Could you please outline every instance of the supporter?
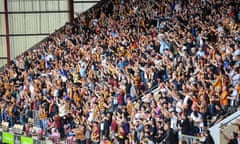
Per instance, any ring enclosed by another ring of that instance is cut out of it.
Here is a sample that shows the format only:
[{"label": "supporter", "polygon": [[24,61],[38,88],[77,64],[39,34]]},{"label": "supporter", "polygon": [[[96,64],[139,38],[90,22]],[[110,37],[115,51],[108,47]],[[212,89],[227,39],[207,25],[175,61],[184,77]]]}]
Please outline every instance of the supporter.
[{"label": "supporter", "polygon": [[187,114],[182,113],[181,118],[180,127],[181,125],[181,133],[186,135],[190,135],[191,134],[191,130],[193,130],[191,126],[191,123],[189,119],[186,115]]},{"label": "supporter", "polygon": [[[27,52],[20,56],[7,68],[1,73],[0,78],[1,112],[0,120],[9,121],[11,126],[18,122],[24,125],[24,110],[26,110],[26,119],[32,118],[46,131],[47,119],[53,119],[55,126],[51,129],[56,129],[60,134],[62,138],[70,134],[71,129],[76,132],[75,136],[80,142],[108,143],[110,139],[122,143],[143,143],[147,141],[157,143],[170,138],[163,133],[178,133],[196,135],[203,132],[203,128],[208,126],[207,119],[219,115],[225,115],[230,112],[234,112],[239,101],[239,29],[239,2],[221,1],[198,1],[194,0],[186,1],[159,1],[155,0],[147,1],[140,0],[138,1],[105,1],[85,13],[79,15],[71,26],[68,22],[62,30],[57,31],[41,42],[38,48]],[[156,87],[158,91],[155,93],[151,92]],[[17,111],[21,111],[19,116]]]},{"label": "supporter", "polygon": [[81,144],[85,144],[86,142],[85,131],[85,127],[81,125],[80,124],[79,128],[75,129],[73,129],[74,135],[75,133],[75,138],[76,138],[78,143]]},{"label": "supporter", "polygon": [[223,132],[222,130],[221,133],[223,136],[226,141],[227,139],[228,144],[238,144],[238,133],[234,132],[233,131],[231,137],[227,137]]},{"label": "supporter", "polygon": [[47,113],[43,107],[44,106],[40,106],[39,109],[39,114],[40,126],[43,131],[46,132],[47,126]]},{"label": "supporter", "polygon": [[92,126],[93,124],[91,131],[91,143],[92,143],[96,144],[100,142],[100,130],[97,122],[93,122]]},{"label": "supporter", "polygon": [[12,127],[14,125],[15,117],[16,109],[14,101],[15,100],[11,101],[10,101],[8,105],[9,106],[8,109],[8,120],[10,121],[10,125],[8,126]]},{"label": "supporter", "polygon": [[172,128],[170,128],[168,123],[165,123],[164,125],[164,129],[166,132],[165,143],[168,144],[178,144],[178,138],[177,133],[174,132]]},{"label": "supporter", "polygon": [[230,90],[232,91],[229,97],[228,98],[230,101],[230,107],[232,112],[235,112],[237,107],[237,105],[239,102],[239,94],[238,89],[239,85],[238,87],[239,84],[235,84],[237,85]]},{"label": "supporter", "polygon": [[209,130],[208,129],[205,133],[205,139],[203,143],[206,144],[214,144],[214,141],[212,136],[211,135]]},{"label": "supporter", "polygon": [[55,143],[59,142],[60,136],[59,132],[54,128],[53,127],[51,134],[49,138]]}]

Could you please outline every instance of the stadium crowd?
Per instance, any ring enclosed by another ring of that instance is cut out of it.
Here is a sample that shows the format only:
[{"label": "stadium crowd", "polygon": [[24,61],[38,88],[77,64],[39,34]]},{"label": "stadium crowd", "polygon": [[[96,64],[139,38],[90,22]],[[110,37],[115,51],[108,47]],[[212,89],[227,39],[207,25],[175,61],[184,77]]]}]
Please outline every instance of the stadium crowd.
[{"label": "stadium crowd", "polygon": [[[239,102],[240,86],[240,39],[239,35],[240,27],[240,2],[231,0],[218,1],[212,0],[117,0],[113,1],[109,0],[99,6],[89,10],[76,18],[74,24],[67,23],[62,31],[56,31],[40,44],[38,48],[26,52],[13,61],[11,65],[2,71],[0,75],[0,93],[1,97],[0,108],[0,121],[9,121],[11,127],[15,124],[25,125],[26,132],[29,126],[28,122],[30,118],[38,117],[40,126],[46,136],[53,138],[73,138],[79,143],[101,143],[105,144],[112,143],[137,143],[159,143],[174,144],[181,140],[181,134],[199,136],[204,136],[208,126],[208,120],[218,116],[222,116],[236,111]],[[157,89],[157,93],[149,92]]]}]

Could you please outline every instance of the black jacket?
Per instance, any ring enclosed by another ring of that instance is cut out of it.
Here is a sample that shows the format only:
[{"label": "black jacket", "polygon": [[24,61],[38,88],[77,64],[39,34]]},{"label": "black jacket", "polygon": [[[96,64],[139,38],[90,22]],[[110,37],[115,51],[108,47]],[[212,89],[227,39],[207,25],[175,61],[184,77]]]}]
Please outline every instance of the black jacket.
[{"label": "black jacket", "polygon": [[170,128],[166,131],[165,144],[178,144],[178,137],[177,132],[176,134],[172,128]]},{"label": "black jacket", "polygon": [[233,139],[232,139],[227,143],[230,144],[238,144],[238,140],[235,138]]},{"label": "black jacket", "polygon": [[180,126],[182,127],[182,134],[189,135],[190,133],[191,128],[191,124],[188,118],[184,119],[184,120],[180,122]]},{"label": "black jacket", "polygon": [[215,144],[213,139],[211,135],[210,135],[208,136],[207,136],[204,142],[204,144]]}]

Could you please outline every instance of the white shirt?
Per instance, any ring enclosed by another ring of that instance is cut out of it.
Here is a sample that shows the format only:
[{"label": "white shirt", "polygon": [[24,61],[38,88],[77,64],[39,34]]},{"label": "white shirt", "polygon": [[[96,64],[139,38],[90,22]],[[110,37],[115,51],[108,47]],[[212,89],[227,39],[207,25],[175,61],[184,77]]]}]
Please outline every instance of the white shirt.
[{"label": "white shirt", "polygon": [[130,89],[130,95],[132,98],[136,96],[136,90],[134,84],[132,82],[132,85]]},{"label": "white shirt", "polygon": [[54,97],[58,97],[58,89],[55,89],[54,92]]},{"label": "white shirt", "polygon": [[235,106],[235,105],[239,100],[239,96],[237,88],[236,90],[235,88],[231,94],[231,97],[235,99],[232,100],[231,98],[230,103],[231,106]]},{"label": "white shirt", "polygon": [[66,112],[65,104],[58,104],[59,110],[59,116],[61,117],[65,116]]},{"label": "white shirt", "polygon": [[196,117],[194,114],[194,112],[192,112],[190,116],[193,120],[195,122],[199,122],[201,118],[201,116],[198,112]]},{"label": "white shirt", "polygon": [[240,74],[237,74],[232,77],[232,82],[233,86],[235,86],[237,82],[238,83],[240,84]]},{"label": "white shirt", "polygon": [[30,93],[32,98],[33,96],[34,98],[34,86],[31,84],[29,87]]},{"label": "white shirt", "polygon": [[183,112],[182,111],[182,107],[183,101],[180,99],[179,99],[176,104],[176,109],[177,113]]},{"label": "white shirt", "polygon": [[187,105],[188,99],[190,99],[190,96],[186,95],[188,96],[185,96],[183,103],[183,104]]},{"label": "white shirt", "polygon": [[177,116],[173,116],[171,119],[170,124],[171,124],[171,128],[175,131],[179,130],[178,129],[177,127],[177,123],[178,119]]},{"label": "white shirt", "polygon": [[88,121],[91,122],[93,121],[94,117],[94,113],[95,112],[91,111],[89,113]]}]

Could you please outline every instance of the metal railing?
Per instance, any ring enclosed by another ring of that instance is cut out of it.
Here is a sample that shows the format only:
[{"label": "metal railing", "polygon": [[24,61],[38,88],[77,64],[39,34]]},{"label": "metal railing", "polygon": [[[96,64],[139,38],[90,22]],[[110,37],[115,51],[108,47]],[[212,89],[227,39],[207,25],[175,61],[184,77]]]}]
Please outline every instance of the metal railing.
[{"label": "metal railing", "polygon": [[219,144],[223,144],[227,143],[225,139],[223,138],[221,132],[219,131],[224,131],[222,132],[226,134],[226,135],[230,137],[231,134],[235,129],[238,130],[238,128],[236,125],[235,127],[232,125],[230,125],[236,121],[236,120],[240,118],[240,111],[238,111],[225,118],[220,121],[213,126],[209,128],[211,134],[215,142],[215,143]]},{"label": "metal railing", "polygon": [[75,138],[69,138],[71,139],[66,139],[65,144],[77,144],[76,140],[73,139]]},{"label": "metal railing", "polygon": [[40,124],[38,114],[38,110],[33,110],[33,125],[36,126],[40,127]]},{"label": "metal railing", "polygon": [[202,141],[202,138],[200,137],[195,136],[185,135],[181,134],[180,137],[180,141],[184,142],[183,141],[187,143],[185,144],[193,144],[198,143]]}]

